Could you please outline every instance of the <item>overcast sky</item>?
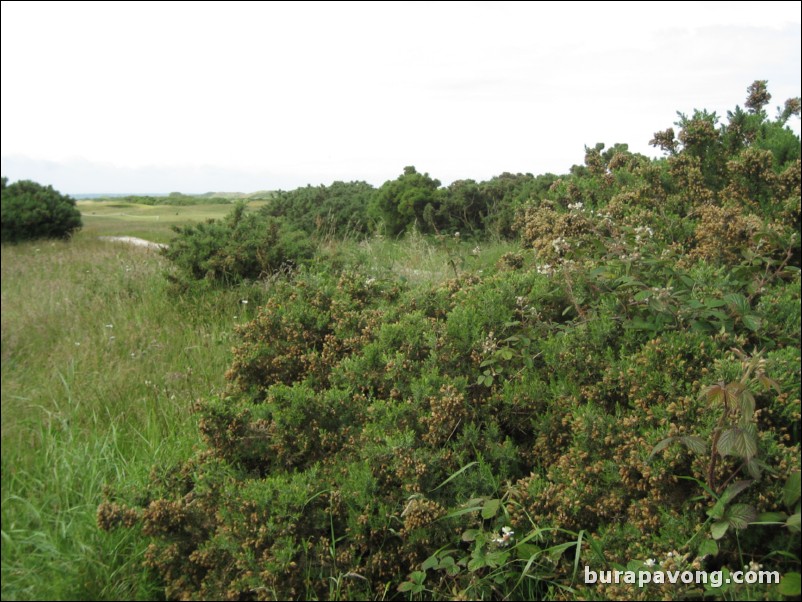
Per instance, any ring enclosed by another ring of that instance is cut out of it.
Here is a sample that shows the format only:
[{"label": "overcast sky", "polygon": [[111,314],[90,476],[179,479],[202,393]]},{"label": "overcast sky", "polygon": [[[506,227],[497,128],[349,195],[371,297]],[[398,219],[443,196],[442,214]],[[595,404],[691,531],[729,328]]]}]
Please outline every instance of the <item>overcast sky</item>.
[{"label": "overcast sky", "polygon": [[654,132],[672,125],[678,111],[708,108],[722,115],[744,101],[748,84],[757,79],[769,79],[770,115],[786,98],[800,95],[800,2],[565,2],[358,2],[354,3],[208,2],[2,2],[2,30],[2,173],[12,181],[31,178],[70,194],[93,192],[250,191],[362,179],[378,185],[413,165],[446,183],[460,178],[486,179],[503,172],[562,173],[583,160],[585,144],[624,142],[633,150],[656,156],[648,142]]}]

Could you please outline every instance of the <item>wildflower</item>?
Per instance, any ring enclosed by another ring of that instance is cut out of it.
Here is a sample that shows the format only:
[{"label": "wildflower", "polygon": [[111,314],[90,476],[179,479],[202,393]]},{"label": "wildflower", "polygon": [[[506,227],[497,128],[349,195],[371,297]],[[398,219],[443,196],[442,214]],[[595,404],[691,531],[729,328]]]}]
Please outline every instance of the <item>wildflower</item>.
[{"label": "wildflower", "polygon": [[458,231],[454,233],[454,237],[457,238],[461,237],[460,236],[460,232]]},{"label": "wildflower", "polygon": [[656,565],[656,560],[653,558],[649,558],[644,562],[645,566],[650,567],[650,568]]},{"label": "wildflower", "polygon": [[248,299],[242,299],[241,298],[240,303],[244,305],[248,304]]},{"label": "wildflower", "polygon": [[479,246],[477,246],[472,250],[472,254],[476,256],[479,255],[481,250]]},{"label": "wildflower", "polygon": [[502,527],[500,537],[495,538],[494,541],[497,545],[501,546],[505,546],[509,544],[514,535],[514,531],[508,527],[504,526],[506,527]]},{"label": "wildflower", "polygon": [[105,328],[109,328],[110,329],[114,327],[113,324],[107,324],[106,323]]},{"label": "wildflower", "polygon": [[568,204],[568,209],[571,210],[582,210],[584,205],[583,206],[583,202],[579,201],[580,202],[572,203]]},{"label": "wildflower", "polygon": [[376,279],[372,277],[370,277],[366,279],[365,284],[367,286],[369,286],[375,283]]},{"label": "wildflower", "polygon": [[760,564],[753,560],[754,561],[750,561],[749,565],[744,567],[745,570],[750,570],[748,571],[756,572],[762,570],[763,566],[764,565]]}]

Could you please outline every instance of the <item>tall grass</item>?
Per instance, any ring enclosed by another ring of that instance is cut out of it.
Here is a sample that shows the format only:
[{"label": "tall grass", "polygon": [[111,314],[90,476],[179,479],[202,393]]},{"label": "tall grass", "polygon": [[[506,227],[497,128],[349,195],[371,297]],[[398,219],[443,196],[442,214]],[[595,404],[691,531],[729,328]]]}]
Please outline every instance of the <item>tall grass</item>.
[{"label": "tall grass", "polygon": [[92,236],[80,235],[71,242],[41,242],[2,247],[2,599],[106,599],[158,597],[158,586],[144,574],[138,561],[145,545],[132,534],[100,534],[94,517],[105,486],[128,487],[144,481],[152,465],[185,457],[198,439],[195,424],[188,410],[195,397],[210,395],[221,388],[230,353],[229,339],[235,323],[247,318],[248,309],[234,292],[182,299],[168,293],[162,272],[164,259],[150,250],[98,241]]}]

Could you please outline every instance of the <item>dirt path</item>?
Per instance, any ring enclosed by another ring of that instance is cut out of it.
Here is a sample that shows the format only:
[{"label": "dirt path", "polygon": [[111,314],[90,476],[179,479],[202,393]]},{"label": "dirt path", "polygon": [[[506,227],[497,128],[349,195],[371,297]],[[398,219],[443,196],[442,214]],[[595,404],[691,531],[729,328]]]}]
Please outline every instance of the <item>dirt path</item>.
[{"label": "dirt path", "polygon": [[137,246],[140,246],[152,249],[160,249],[169,247],[166,244],[153,242],[140,238],[128,236],[100,236],[99,239],[114,242],[121,242]]}]

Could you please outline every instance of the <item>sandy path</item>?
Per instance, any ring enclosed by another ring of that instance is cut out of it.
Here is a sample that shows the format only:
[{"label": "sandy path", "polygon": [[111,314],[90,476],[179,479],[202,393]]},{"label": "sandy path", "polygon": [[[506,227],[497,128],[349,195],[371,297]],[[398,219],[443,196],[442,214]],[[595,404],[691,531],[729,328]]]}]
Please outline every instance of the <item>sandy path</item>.
[{"label": "sandy path", "polygon": [[140,238],[128,236],[100,236],[99,239],[114,242],[121,242],[153,249],[160,249],[169,247],[166,244],[153,242]]}]

